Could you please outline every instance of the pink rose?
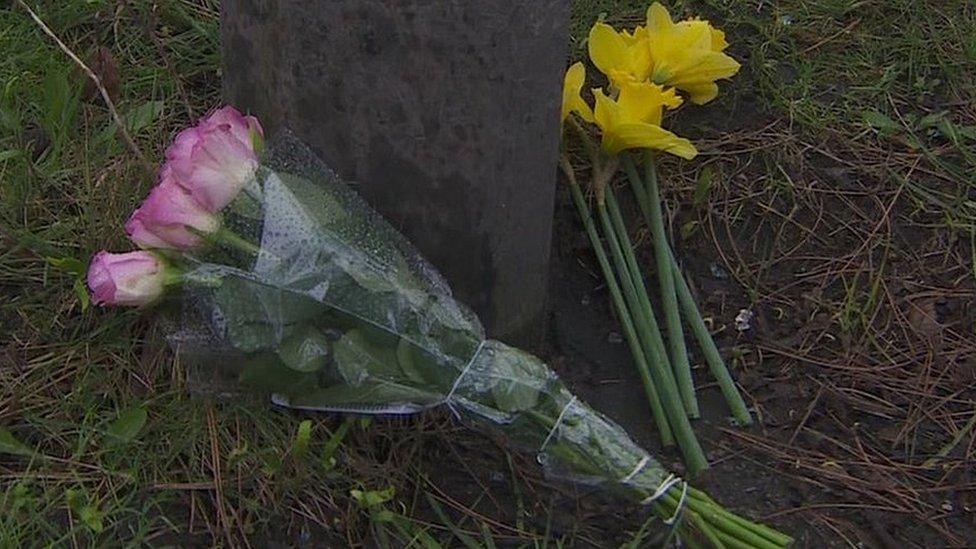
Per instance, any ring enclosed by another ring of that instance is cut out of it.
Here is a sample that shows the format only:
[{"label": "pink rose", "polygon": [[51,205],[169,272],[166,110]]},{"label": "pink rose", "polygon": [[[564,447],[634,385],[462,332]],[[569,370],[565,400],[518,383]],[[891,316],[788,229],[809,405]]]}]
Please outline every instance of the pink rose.
[{"label": "pink rose", "polygon": [[148,304],[162,295],[168,274],[166,265],[160,258],[151,252],[139,251],[117,254],[101,251],[93,257],[87,276],[87,280],[94,303],[100,305],[113,305],[136,306]]},{"label": "pink rose", "polygon": [[212,212],[219,211],[234,199],[249,179],[253,176],[258,164],[254,143],[263,137],[263,130],[255,117],[243,115],[232,107],[228,106],[215,111],[195,126],[180,132],[166,153],[168,167],[172,170],[178,183],[188,191],[203,207]]},{"label": "pink rose", "polygon": [[140,207],[134,212],[125,225],[126,232],[131,240],[142,248],[162,248],[183,249],[194,248],[201,244],[201,237],[189,228],[205,234],[211,234],[219,228],[220,222],[216,216],[196,202],[192,196],[174,180],[172,171],[165,165],[161,173],[161,180]]},{"label": "pink rose", "polygon": [[249,145],[251,149],[255,150],[254,142],[262,140],[264,135],[263,129],[256,117],[248,115],[246,116],[232,106],[225,106],[216,110],[199,122],[198,127],[210,129],[220,126],[227,126],[238,140]]}]

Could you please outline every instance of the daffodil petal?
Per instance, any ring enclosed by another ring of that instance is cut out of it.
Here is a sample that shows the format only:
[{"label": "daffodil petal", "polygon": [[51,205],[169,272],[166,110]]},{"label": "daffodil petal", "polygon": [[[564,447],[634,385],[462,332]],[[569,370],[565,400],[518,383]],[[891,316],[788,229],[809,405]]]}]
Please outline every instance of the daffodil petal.
[{"label": "daffodil petal", "polygon": [[661,86],[647,82],[637,84],[631,83],[622,87],[617,102],[623,119],[630,121],[637,121],[660,125],[661,121],[663,108],[675,108],[683,102],[673,89],[665,89]]},{"label": "daffodil petal", "polygon": [[697,156],[697,151],[691,142],[653,124],[637,123],[627,123],[615,127],[612,133],[605,133],[602,145],[605,151],[610,154],[618,154],[625,149],[653,149],[669,153],[689,160]]},{"label": "daffodil petal", "polygon": [[642,26],[638,26],[632,31],[624,30],[620,33],[628,47],[631,47],[639,44],[647,39],[647,30]]},{"label": "daffodil petal", "polygon": [[731,77],[737,73],[742,65],[724,53],[714,52],[706,52],[694,59],[689,59],[686,65],[681,66],[669,83],[679,88],[687,90],[688,86],[700,84]]},{"label": "daffodil petal", "polygon": [[593,122],[593,114],[591,109],[587,103],[583,100],[580,94],[582,88],[585,80],[585,67],[580,61],[568,68],[564,80],[562,104],[561,120],[565,121],[571,112],[575,112],[582,118],[589,122]]},{"label": "daffodil petal", "polygon": [[602,88],[592,90],[595,99],[594,116],[594,120],[604,133],[609,129],[613,127],[616,119],[616,114],[617,106],[604,92]]},{"label": "daffodil petal", "polygon": [[658,32],[668,30],[674,26],[670,15],[666,8],[656,1],[648,7],[646,14],[646,23],[648,31],[654,31]]},{"label": "daffodil petal", "polygon": [[595,66],[604,74],[608,76],[615,70],[622,70],[630,64],[627,56],[628,46],[625,39],[614,29],[609,25],[598,22],[591,29],[588,40],[588,48],[590,57]]},{"label": "daffodil petal", "polygon": [[711,42],[712,50],[716,52],[721,52],[728,48],[729,45],[726,39],[725,34],[722,30],[713,28],[711,30]]},{"label": "daffodil petal", "polygon": [[729,47],[724,32],[713,27],[707,20],[689,19],[675,23],[665,8],[655,2],[647,10],[647,42],[652,61],[649,76],[653,83],[675,87],[689,94],[692,101],[700,104],[715,98],[718,89],[714,81],[731,77],[740,70],[739,63],[722,52]]},{"label": "daffodil petal", "polygon": [[700,105],[709,102],[717,97],[719,90],[718,85],[713,82],[705,82],[707,83],[688,85],[684,89],[689,95],[689,99],[692,103]]}]

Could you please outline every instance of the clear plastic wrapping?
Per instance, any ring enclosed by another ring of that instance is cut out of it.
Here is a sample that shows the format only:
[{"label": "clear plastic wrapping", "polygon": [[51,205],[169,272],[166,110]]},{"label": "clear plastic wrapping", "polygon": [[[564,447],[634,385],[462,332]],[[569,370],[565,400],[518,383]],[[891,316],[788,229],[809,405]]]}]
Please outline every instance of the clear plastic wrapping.
[{"label": "clear plastic wrapping", "polygon": [[444,405],[464,420],[504,432],[516,445],[535,453],[549,475],[633,492],[642,498],[657,491],[668,478],[667,472],[617,425],[576,398],[543,362],[527,353],[487,338],[477,317],[454,299],[447,284],[407,241],[295,138],[285,133],[270,144],[257,176],[226,212],[217,245],[193,261],[185,277],[183,316],[170,340],[194,368],[197,384],[212,385],[215,378],[268,394],[277,405],[302,409],[362,413],[404,414]]}]

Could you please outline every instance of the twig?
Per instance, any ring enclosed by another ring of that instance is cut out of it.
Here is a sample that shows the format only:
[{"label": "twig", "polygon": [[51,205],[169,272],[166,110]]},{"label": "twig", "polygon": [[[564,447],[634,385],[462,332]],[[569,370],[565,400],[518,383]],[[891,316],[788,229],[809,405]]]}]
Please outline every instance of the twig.
[{"label": "twig", "polygon": [[212,406],[207,408],[207,421],[210,438],[211,454],[211,465],[213,474],[214,494],[215,503],[218,514],[218,519],[228,542],[233,543],[233,538],[230,529],[230,522],[228,518],[224,504],[224,500],[222,486],[221,461],[219,443],[217,437],[217,424],[215,414]]},{"label": "twig", "polygon": [[56,42],[58,46],[92,81],[98,90],[112,117],[128,146],[149,175],[155,172],[152,164],[148,161],[129,133],[109,94],[98,75],[93,72],[38,16],[23,0],[16,0],[17,4],[21,6],[42,30],[47,35]]}]

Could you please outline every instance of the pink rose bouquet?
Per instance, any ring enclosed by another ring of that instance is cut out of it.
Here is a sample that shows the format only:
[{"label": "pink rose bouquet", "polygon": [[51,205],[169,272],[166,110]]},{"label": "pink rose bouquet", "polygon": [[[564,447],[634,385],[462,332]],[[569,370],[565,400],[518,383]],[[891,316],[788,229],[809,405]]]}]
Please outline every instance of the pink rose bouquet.
[{"label": "pink rose bouquet", "polygon": [[310,410],[361,413],[411,413],[442,405],[464,420],[505,433],[514,442],[533,451],[549,473],[565,479],[603,486],[666,520],[688,539],[733,547],[783,547],[790,538],[732,514],[664,468],[617,425],[575,397],[547,365],[530,354],[487,338],[478,319],[454,298],[437,273],[409,243],[298,141],[284,133],[263,150],[263,134],[258,121],[226,106],[180,134],[167,152],[159,183],[125,226],[132,241],[146,250],[120,254],[98,253],[92,262],[88,280],[95,302],[105,305],[144,305],[158,301],[168,287],[179,285],[183,309],[172,341],[195,372],[231,374],[235,383],[266,394],[279,406]]}]

